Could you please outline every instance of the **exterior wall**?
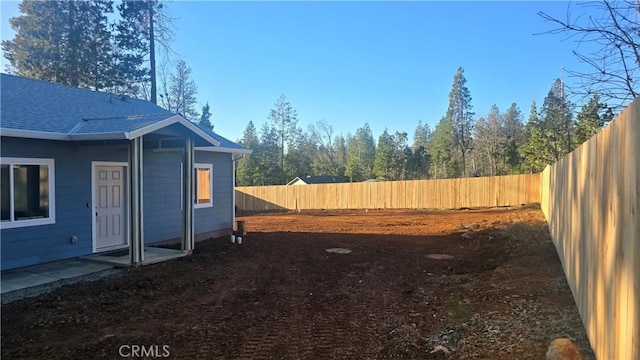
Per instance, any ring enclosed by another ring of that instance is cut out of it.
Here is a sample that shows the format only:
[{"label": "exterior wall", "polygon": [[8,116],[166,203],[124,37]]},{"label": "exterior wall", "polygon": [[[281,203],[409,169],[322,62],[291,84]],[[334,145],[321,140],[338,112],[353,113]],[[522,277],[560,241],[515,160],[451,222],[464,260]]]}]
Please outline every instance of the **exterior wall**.
[{"label": "exterior wall", "polygon": [[[55,224],[6,229],[2,229],[0,236],[1,252],[0,269],[4,270],[92,254],[92,185],[91,170],[93,161],[118,162],[128,162],[128,150],[97,146],[84,146],[79,143],[2,137],[0,150],[3,157],[51,158],[55,160],[55,209],[56,220]],[[145,245],[182,237],[182,174],[181,170],[182,152],[158,152],[144,150],[144,219]],[[229,230],[233,227],[233,184],[231,154],[196,152],[195,163],[213,162],[213,184],[214,190],[213,207],[194,209],[195,236]],[[77,243],[71,243],[71,236],[77,236]]]},{"label": "exterior wall", "polygon": [[[182,152],[156,152],[149,150],[144,152],[144,214],[145,244],[152,244],[182,237]],[[195,235],[204,234],[233,228],[233,197],[233,185],[231,155],[226,153],[217,153],[196,151],[195,158],[195,163],[213,163],[213,207],[199,208],[194,209]]]},{"label": "exterior wall", "polygon": [[233,200],[233,193],[234,189],[232,169],[232,159],[231,154],[225,153],[200,152],[196,150],[195,159],[195,163],[213,163],[213,206],[206,208],[198,208],[194,210],[195,235],[227,229],[232,229],[233,225],[233,213],[234,209]]},{"label": "exterior wall", "polygon": [[[48,158],[55,159],[55,190],[56,220],[55,224],[5,229],[0,233],[1,257],[0,266],[2,270],[86,255],[92,253],[92,218],[93,214],[91,190],[91,161],[108,161],[127,162],[127,150],[106,149],[99,147],[80,147],[77,143],[1,137],[0,150],[3,157]],[[78,241],[75,245],[71,243],[71,236],[77,236]]]},{"label": "exterior wall", "polygon": [[179,151],[171,152],[155,152],[148,150],[144,152],[143,165],[143,176],[144,238],[145,244],[151,244],[170,239],[182,237],[182,223],[183,219],[182,210],[182,162],[183,153]]}]

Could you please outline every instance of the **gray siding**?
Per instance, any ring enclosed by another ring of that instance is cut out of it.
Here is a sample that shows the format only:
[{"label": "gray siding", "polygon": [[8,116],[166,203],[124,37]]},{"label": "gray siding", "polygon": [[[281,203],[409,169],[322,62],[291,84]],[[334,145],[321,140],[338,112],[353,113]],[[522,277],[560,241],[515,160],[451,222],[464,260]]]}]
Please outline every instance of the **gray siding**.
[{"label": "gray siding", "polygon": [[[80,146],[76,143],[1,137],[0,150],[3,157],[50,158],[55,159],[55,190],[56,224],[7,229],[3,229],[0,235],[1,253],[1,270],[87,255],[92,253],[92,224],[91,171],[92,161],[128,162],[128,153],[126,149],[105,148],[100,146]],[[182,237],[181,174],[182,152],[154,152],[147,149],[144,153],[144,224],[146,244]],[[213,207],[194,209],[195,234],[232,228],[233,192],[232,163],[230,154],[222,153],[196,152],[195,163],[213,163],[214,189]],[[78,243],[72,244],[70,240],[72,236],[78,236]]]}]

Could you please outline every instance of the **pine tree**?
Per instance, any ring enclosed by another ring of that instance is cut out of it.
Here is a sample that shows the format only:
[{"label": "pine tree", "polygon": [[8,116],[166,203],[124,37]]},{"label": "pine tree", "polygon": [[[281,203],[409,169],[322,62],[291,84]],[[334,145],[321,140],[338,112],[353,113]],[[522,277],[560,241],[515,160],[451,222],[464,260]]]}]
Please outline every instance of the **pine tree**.
[{"label": "pine tree", "polygon": [[345,169],[347,161],[347,142],[344,137],[340,134],[340,135],[336,136],[335,142],[336,146],[336,174],[341,176],[345,176]]},{"label": "pine tree", "polygon": [[212,115],[208,102],[202,107],[202,111],[198,124],[199,126],[205,129],[212,131],[214,127],[210,120]]},{"label": "pine tree", "polygon": [[606,104],[601,102],[598,94],[594,94],[590,100],[581,109],[577,116],[576,123],[576,144],[581,144],[590,138],[603,128],[609,122],[613,119],[613,112]]},{"label": "pine tree", "polygon": [[288,148],[285,155],[284,174],[283,184],[298,176],[315,175],[312,164],[314,158],[318,153],[318,149],[315,142],[314,142],[309,134],[298,131],[295,136],[292,137],[288,144]]},{"label": "pine tree", "polygon": [[521,158],[518,152],[519,147],[524,143],[524,126],[522,122],[522,114],[516,103],[512,103],[512,104],[503,116],[504,132],[507,143],[506,156],[506,160],[508,167],[507,172],[512,173],[517,173],[521,162]]},{"label": "pine tree", "polygon": [[374,162],[373,173],[376,178],[380,180],[395,180],[394,164],[395,160],[394,155],[395,155],[394,142],[386,127],[382,134],[379,136],[376,148]]},{"label": "pine tree", "polygon": [[459,167],[453,158],[454,138],[454,124],[451,118],[445,116],[444,115],[436,126],[429,143],[430,154],[432,161],[432,173],[434,178],[447,178],[459,176]]},{"label": "pine tree", "polygon": [[279,144],[279,148],[278,152],[279,156],[280,168],[284,170],[285,146],[292,138],[297,127],[298,115],[296,111],[287,100],[284,94],[282,94],[275,104],[275,108],[270,111],[269,118],[276,130],[277,140]]},{"label": "pine tree", "polygon": [[564,92],[563,85],[560,79],[556,79],[544,100],[540,113],[541,122],[543,135],[550,150],[552,158],[547,160],[549,164],[558,160],[563,156],[573,150],[575,147],[573,136],[575,131],[571,113],[571,105]]},{"label": "pine tree", "polygon": [[428,124],[423,124],[421,119],[418,123],[414,131],[412,148],[415,150],[421,146],[425,148],[428,146],[429,140],[431,136],[431,130]]},{"label": "pine tree", "polygon": [[[115,42],[118,48],[118,58],[119,80],[124,82],[122,86],[129,87],[129,91],[139,91],[137,87],[138,83],[144,88],[150,81],[150,87],[148,96],[151,102],[157,103],[157,89],[158,85],[156,67],[156,48],[158,44],[167,53],[171,51],[169,44],[172,34],[173,23],[171,18],[166,15],[164,4],[158,0],[123,0],[118,7],[120,15],[120,20],[116,25],[117,34]],[[145,66],[148,58],[149,67]]]},{"label": "pine tree", "polygon": [[2,41],[2,47],[4,54],[11,66],[11,71],[21,76],[73,86],[92,88],[98,90],[111,86],[113,56],[108,27],[107,15],[113,11],[112,1],[106,0],[89,1],[22,1],[18,7],[23,15],[9,19],[10,23],[16,34],[13,40]]},{"label": "pine tree", "polygon": [[347,142],[347,160],[345,168],[345,176],[349,178],[352,181],[361,181],[371,179],[373,174],[373,165],[375,158],[376,147],[371,130],[368,123],[365,123],[365,125],[357,130],[354,136],[348,137]]},{"label": "pine tree", "polygon": [[250,121],[244,131],[242,139],[237,142],[248,149],[253,150],[253,153],[244,157],[238,161],[236,181],[239,186],[244,186],[259,185],[259,173],[257,159],[260,155],[257,151],[259,150],[260,142],[257,131],[252,121]]},{"label": "pine tree", "polygon": [[543,124],[538,115],[536,102],[532,100],[530,114],[525,129],[524,142],[519,149],[520,156],[523,159],[521,165],[523,173],[536,173],[541,172],[550,161],[550,151],[545,138]]},{"label": "pine tree", "polygon": [[449,96],[449,104],[446,116],[452,120],[453,124],[453,145],[459,152],[461,159],[462,175],[466,177],[466,157],[471,148],[473,125],[473,118],[474,114],[472,110],[470,93],[466,85],[466,80],[463,68],[459,67],[454,77],[452,87]]},{"label": "pine tree", "polygon": [[185,61],[179,60],[176,66],[175,72],[171,75],[168,83],[163,83],[164,94],[160,94],[161,104],[167,110],[178,113],[185,117],[187,120],[194,121],[199,117],[196,107],[197,100],[196,96],[198,91],[195,82],[191,76],[191,68],[187,66]]},{"label": "pine tree", "polygon": [[260,131],[260,142],[256,149],[254,158],[256,159],[257,165],[255,176],[255,182],[259,185],[272,185],[283,184],[284,180],[284,172],[279,159],[278,131],[274,127],[264,123]]}]

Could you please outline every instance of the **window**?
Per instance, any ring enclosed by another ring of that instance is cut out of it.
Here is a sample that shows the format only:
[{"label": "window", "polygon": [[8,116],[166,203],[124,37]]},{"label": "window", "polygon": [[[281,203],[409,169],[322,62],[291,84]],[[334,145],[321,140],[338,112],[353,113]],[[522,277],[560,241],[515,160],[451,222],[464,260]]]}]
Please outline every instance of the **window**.
[{"label": "window", "polygon": [[10,228],[50,224],[55,223],[54,194],[54,159],[2,158],[0,166],[0,201],[1,205],[0,212],[1,228]]},{"label": "window", "polygon": [[213,172],[211,164],[195,164],[194,169],[194,208],[213,207],[213,201],[212,197],[213,193]]}]

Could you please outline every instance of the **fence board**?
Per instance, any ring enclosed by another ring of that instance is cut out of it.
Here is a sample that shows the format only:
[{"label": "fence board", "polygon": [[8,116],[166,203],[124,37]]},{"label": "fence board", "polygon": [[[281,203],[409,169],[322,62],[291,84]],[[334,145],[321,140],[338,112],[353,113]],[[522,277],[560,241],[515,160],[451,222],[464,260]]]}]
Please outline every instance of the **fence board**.
[{"label": "fence board", "polygon": [[331,184],[321,184],[298,186],[279,185],[275,186],[236,187],[236,202],[240,210],[258,211],[280,209],[374,209],[441,208],[445,209],[475,207],[510,206],[540,202],[540,174],[531,174],[475,178],[374,182]]},{"label": "fence board", "polygon": [[638,183],[640,174],[640,98],[636,98],[611,124],[573,152],[543,171],[540,184],[541,207],[549,224],[549,229],[591,343],[597,358],[606,359],[640,359],[639,339],[640,314],[640,192]]}]

